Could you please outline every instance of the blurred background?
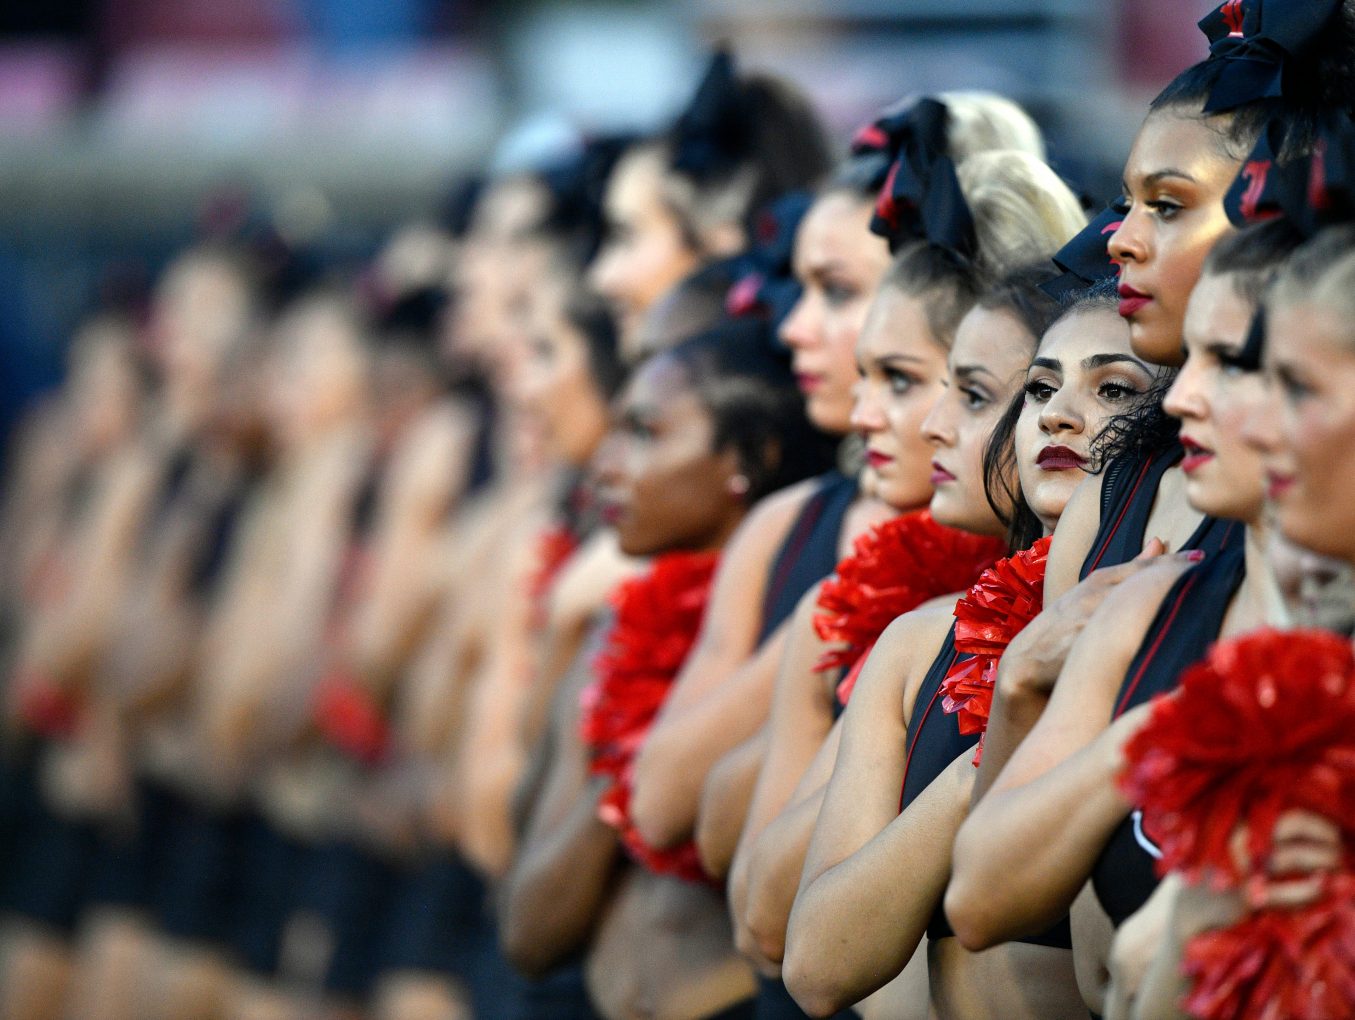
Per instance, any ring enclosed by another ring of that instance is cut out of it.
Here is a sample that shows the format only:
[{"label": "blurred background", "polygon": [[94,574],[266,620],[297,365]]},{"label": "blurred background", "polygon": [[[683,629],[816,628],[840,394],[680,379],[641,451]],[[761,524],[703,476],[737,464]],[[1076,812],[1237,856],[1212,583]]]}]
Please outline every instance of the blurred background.
[{"label": "blurred background", "polygon": [[1205,48],[1194,22],[1212,5],[1204,0],[622,0],[595,3],[500,0],[5,0],[0,10],[0,430],[5,435],[25,405],[60,377],[63,352],[76,322],[100,303],[136,300],[173,252],[210,225],[259,219],[320,260],[357,265],[396,224],[441,216],[458,181],[472,170],[520,166],[581,133],[654,125],[689,96],[711,41],[729,40],[746,67],[769,68],[790,77],[813,96],[840,139],[905,92],[961,87],[993,88],[1026,105],[1046,130],[1055,167],[1099,203],[1116,193],[1118,170],[1148,97]]}]

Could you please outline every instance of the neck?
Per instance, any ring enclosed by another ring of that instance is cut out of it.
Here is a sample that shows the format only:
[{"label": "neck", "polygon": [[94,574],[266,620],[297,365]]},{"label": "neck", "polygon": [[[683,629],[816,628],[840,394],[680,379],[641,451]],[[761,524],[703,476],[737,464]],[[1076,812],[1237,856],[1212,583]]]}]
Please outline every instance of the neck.
[{"label": "neck", "polygon": [[1244,547],[1245,577],[1234,602],[1246,615],[1247,629],[1267,623],[1277,624],[1285,622],[1287,615],[1279,586],[1268,561],[1267,552],[1270,540],[1270,525],[1261,518],[1247,522]]}]

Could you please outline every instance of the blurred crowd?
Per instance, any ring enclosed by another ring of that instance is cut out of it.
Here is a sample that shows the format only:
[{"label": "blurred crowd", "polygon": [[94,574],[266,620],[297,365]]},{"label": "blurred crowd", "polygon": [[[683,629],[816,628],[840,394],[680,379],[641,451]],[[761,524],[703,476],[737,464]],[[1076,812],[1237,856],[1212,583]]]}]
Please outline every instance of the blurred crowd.
[{"label": "blurred crowd", "polygon": [[[1346,633],[1354,616],[1342,514],[1303,517],[1304,472],[1338,478],[1313,503],[1341,505],[1341,471],[1262,435],[1261,293],[1278,274],[1276,315],[1345,307],[1323,268],[1349,262],[1350,132],[1308,115],[1355,113],[1350,4],[1231,0],[1203,23],[1213,55],[1167,87],[1134,143],[1121,199],[1104,212],[1048,167],[1039,126],[1009,99],[973,90],[910,97],[849,140],[831,138],[792,83],[745,71],[721,49],[680,114],[654,134],[583,138],[531,166],[465,182],[441,219],[401,225],[365,265],[318,266],[261,230],[210,230],[172,258],[145,301],[94,309],[71,340],[64,383],[26,412],[10,445],[0,535],[0,1019],[237,1020],[655,1017],[1151,1017],[1180,999],[1178,914],[1225,932],[1239,910],[1220,882],[1194,902],[1189,860],[1158,887],[1140,801],[1115,783],[1151,692],[1170,692],[1210,643],[1270,624]],[[1331,943],[1300,942],[1328,989],[1294,1012],[1279,979],[1231,1013],[1196,996],[1189,1016],[1355,1016],[1355,921],[1322,915]],[[1263,838],[1302,846],[1291,871],[1349,878],[1355,779],[1322,787],[1333,807],[1276,800]],[[1217,72],[1244,37],[1283,70],[1268,93]],[[1250,906],[1272,907],[1281,895],[1252,874]],[[1299,385],[1301,351],[1265,386]],[[1326,249],[1305,261],[1293,251],[1325,228]],[[1302,61],[1341,73],[1305,86]],[[1328,714],[1355,723],[1349,697]],[[1281,167],[1308,175],[1286,192]]]}]

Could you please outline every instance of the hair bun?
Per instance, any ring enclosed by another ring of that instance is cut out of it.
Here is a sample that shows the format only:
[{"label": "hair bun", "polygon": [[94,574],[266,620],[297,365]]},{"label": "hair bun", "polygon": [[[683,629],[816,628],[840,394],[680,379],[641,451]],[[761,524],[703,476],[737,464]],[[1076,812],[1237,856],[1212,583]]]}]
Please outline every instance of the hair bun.
[{"label": "hair bun", "polygon": [[1285,92],[1285,77],[1290,59],[1313,45],[1343,5],[1341,0],[1227,0],[1197,23],[1210,41],[1210,59],[1224,62],[1220,74],[1210,89],[1204,108],[1205,113],[1220,113],[1266,98],[1281,97]]},{"label": "hair bun", "polygon": [[732,171],[751,149],[753,106],[745,86],[736,73],[732,54],[722,46],[713,55],[703,78],[687,108],[680,114],[670,131],[673,169],[703,179]]}]

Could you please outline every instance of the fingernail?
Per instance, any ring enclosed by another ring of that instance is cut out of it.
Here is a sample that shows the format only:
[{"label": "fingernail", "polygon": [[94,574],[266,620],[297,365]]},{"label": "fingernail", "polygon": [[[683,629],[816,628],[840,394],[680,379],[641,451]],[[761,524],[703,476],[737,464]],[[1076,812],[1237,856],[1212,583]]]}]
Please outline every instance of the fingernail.
[{"label": "fingernail", "polygon": [[1197,563],[1204,559],[1206,554],[1205,550],[1199,549],[1188,550],[1184,555],[1188,562]]}]

